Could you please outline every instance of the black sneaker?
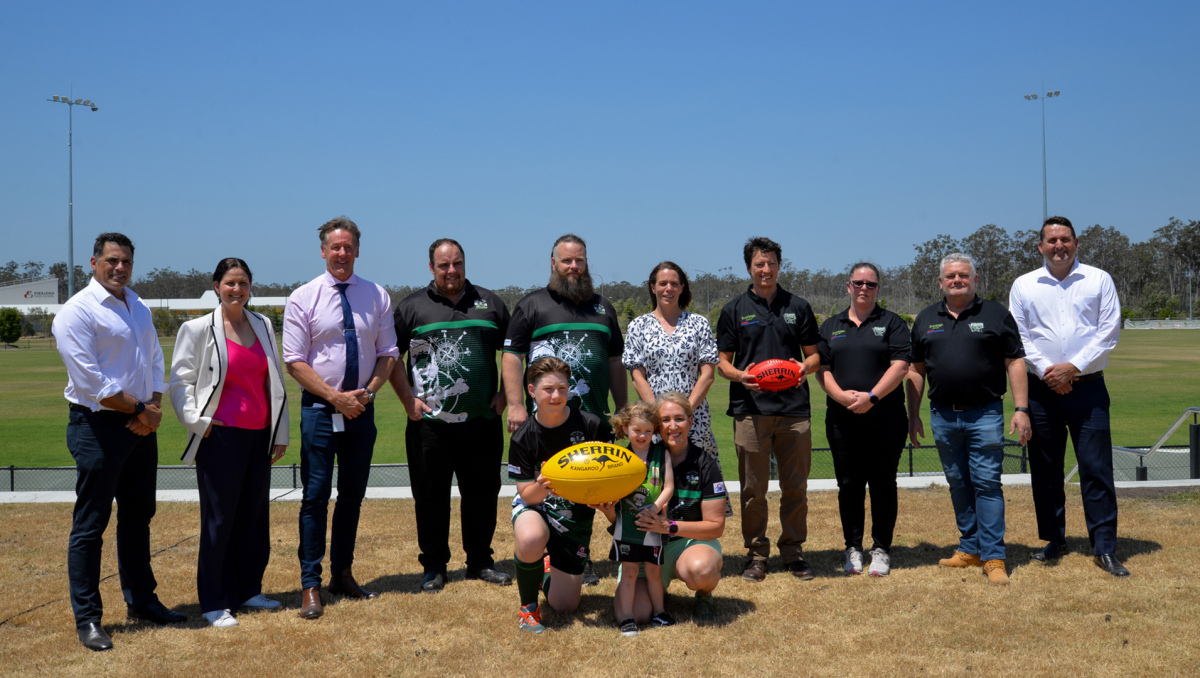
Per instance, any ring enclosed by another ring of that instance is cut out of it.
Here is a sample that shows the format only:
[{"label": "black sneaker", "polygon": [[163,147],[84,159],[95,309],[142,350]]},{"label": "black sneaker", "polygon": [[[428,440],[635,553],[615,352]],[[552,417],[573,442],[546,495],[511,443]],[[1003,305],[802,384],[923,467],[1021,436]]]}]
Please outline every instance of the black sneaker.
[{"label": "black sneaker", "polygon": [[595,573],[592,561],[590,559],[585,562],[584,570],[582,576],[582,583],[586,586],[596,586],[599,584],[600,580],[597,574]]},{"label": "black sneaker", "polygon": [[673,617],[668,613],[664,611],[654,615],[651,620],[651,626],[656,628],[673,626],[676,623]]},{"label": "black sneaker", "polygon": [[638,628],[634,618],[628,618],[618,623],[622,636],[628,637],[637,636],[638,634]]}]

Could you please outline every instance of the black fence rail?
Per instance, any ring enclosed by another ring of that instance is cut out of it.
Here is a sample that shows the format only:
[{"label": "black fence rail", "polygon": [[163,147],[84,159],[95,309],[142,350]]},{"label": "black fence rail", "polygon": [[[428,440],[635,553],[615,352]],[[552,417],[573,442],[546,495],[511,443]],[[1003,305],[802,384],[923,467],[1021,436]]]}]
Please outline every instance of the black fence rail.
[{"label": "black fence rail", "polygon": [[[1187,447],[1164,447],[1148,457],[1114,451],[1114,475],[1117,480],[1173,480],[1194,478],[1192,456],[1200,456],[1200,450],[1192,450]],[[75,466],[51,467],[17,467],[0,467],[0,491],[74,491],[76,479]],[[901,477],[936,476],[944,474],[936,449],[933,445],[914,446],[906,445],[897,473]],[[157,489],[162,490],[197,490],[195,467],[190,466],[159,466],[157,476]],[[373,464],[368,481],[368,487],[411,487],[408,464]],[[1004,442],[1003,474],[1023,474],[1029,472],[1027,449],[1012,440]],[[302,486],[299,464],[275,465],[271,470],[271,488],[276,489],[294,489]],[[814,448],[810,479],[834,478],[832,459],[827,448]],[[507,476],[507,466],[503,463],[497,470],[504,485],[514,484]],[[777,479],[777,472],[772,462],[771,479]],[[732,479],[735,469],[726,469],[727,475]],[[334,471],[333,486],[337,486],[337,470]]]}]

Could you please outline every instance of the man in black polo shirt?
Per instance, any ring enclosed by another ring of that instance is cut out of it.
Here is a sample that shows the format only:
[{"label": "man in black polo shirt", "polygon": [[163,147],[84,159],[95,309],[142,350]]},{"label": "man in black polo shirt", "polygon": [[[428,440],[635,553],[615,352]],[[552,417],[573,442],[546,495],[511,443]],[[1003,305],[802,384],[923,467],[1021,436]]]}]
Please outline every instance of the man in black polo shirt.
[{"label": "man in black polo shirt", "polygon": [[[502,365],[508,409],[507,428],[512,434],[526,421],[533,406],[533,399],[525,400],[523,357],[529,362],[545,356],[557,357],[569,365],[571,372],[568,406],[588,412],[608,421],[610,391],[617,411],[626,405],[628,382],[622,359],[624,341],[615,310],[609,301],[594,291],[588,266],[585,240],[576,235],[568,233],[558,238],[552,247],[550,280],[548,286],[524,296],[515,307],[504,343]],[[590,586],[600,583],[589,559],[584,570],[584,584]]]},{"label": "man in black polo shirt", "polygon": [[398,363],[389,380],[407,411],[406,445],[414,498],[421,563],[425,572],[421,590],[434,593],[444,588],[449,559],[450,490],[452,474],[457,477],[461,498],[462,541],[466,553],[467,577],[501,585],[511,584],[510,576],[495,569],[490,545],[495,532],[503,443],[501,415],[506,402],[498,381],[496,357],[508,328],[509,312],[501,299],[491,291],[471,284],[465,274],[465,254],[457,241],[445,237],[434,242],[429,248],[430,270],[434,277],[429,286],[406,297],[394,310],[398,347],[409,356],[402,368]]},{"label": "man in black polo shirt", "polygon": [[946,476],[960,534],[960,546],[953,556],[938,562],[943,567],[982,566],[991,584],[1007,585],[1004,502],[1001,486],[1004,433],[1004,414],[1001,400],[1006,391],[1005,373],[1012,388],[1015,411],[1008,434],[1019,432],[1019,443],[1024,445],[1031,436],[1023,345],[1014,318],[1003,305],[976,297],[977,276],[971,256],[956,252],[942,259],[939,283],[946,298],[919,312],[912,329],[912,347],[907,387],[910,437],[914,445],[925,434],[920,418],[920,401],[928,377],[932,432]]},{"label": "man in black polo shirt", "polygon": [[[741,484],[742,531],[748,556],[742,577],[760,583],[766,576],[770,542],[766,535],[768,520],[766,493],[768,488],[771,454],[776,458],[782,492],[780,519],[783,531],[777,543],[785,567],[801,580],[813,579],[813,572],[803,558],[802,546],[807,536],[807,481],[811,463],[810,402],[806,375],[819,369],[818,330],[815,317],[807,301],[780,288],[776,283],[781,261],[781,246],[766,237],[754,237],[744,245],[744,259],[751,278],[751,287],[722,308],[717,328],[720,374],[731,381],[728,414],[734,418],[734,429]],[[803,377],[796,388],[764,393],[745,372],[754,364],[770,359],[787,359],[799,364]]]}]

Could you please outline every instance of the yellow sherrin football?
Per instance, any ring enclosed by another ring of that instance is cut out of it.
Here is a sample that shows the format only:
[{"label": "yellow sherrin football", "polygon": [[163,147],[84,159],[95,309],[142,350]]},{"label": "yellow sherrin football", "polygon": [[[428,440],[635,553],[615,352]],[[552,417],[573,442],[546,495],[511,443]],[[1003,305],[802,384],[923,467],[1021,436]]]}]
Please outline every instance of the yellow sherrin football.
[{"label": "yellow sherrin football", "polygon": [[555,455],[542,466],[541,474],[551,481],[553,489],[559,496],[574,502],[584,504],[596,504],[616,501],[625,497],[641,484],[646,479],[647,467],[631,450],[611,443],[585,442],[565,449]]}]

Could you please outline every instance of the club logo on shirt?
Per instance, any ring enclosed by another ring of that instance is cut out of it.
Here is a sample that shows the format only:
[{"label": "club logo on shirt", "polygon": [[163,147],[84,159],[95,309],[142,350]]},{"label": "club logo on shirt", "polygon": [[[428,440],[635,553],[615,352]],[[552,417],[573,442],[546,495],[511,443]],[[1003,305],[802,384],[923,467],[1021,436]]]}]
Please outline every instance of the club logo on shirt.
[{"label": "club logo on shirt", "polygon": [[796,315],[793,313],[784,313],[783,318],[786,324],[796,325]]},{"label": "club logo on shirt", "polygon": [[690,486],[694,486],[698,485],[700,480],[700,474],[696,471],[689,471],[686,475],[685,479],[685,483]]},{"label": "club logo on shirt", "polygon": [[594,309],[596,314],[605,315],[606,311],[602,304],[595,304]]},{"label": "club logo on shirt", "polygon": [[838,330],[831,333],[830,341],[846,337],[845,330]]},{"label": "club logo on shirt", "polygon": [[875,327],[871,329],[873,329],[875,336],[879,337],[883,337],[885,335],[886,327]]},{"label": "club logo on shirt", "polygon": [[970,323],[969,326],[971,332],[976,333],[981,333],[984,328],[984,323],[980,322],[975,323]]},{"label": "club logo on shirt", "polygon": [[944,332],[944,324],[940,323],[939,324],[929,325],[926,332],[927,334],[932,333],[940,332]]},{"label": "club logo on shirt", "polygon": [[581,443],[586,441],[586,434],[582,431],[575,431],[570,434],[569,438],[572,445]]},{"label": "club logo on shirt", "polygon": [[759,322],[755,319],[757,314],[751,314],[749,315],[741,316],[740,326],[746,326],[752,324],[756,324]]},{"label": "club logo on shirt", "polygon": [[486,300],[482,299],[476,299],[474,302],[474,308],[483,310],[488,308],[488,304]]}]

